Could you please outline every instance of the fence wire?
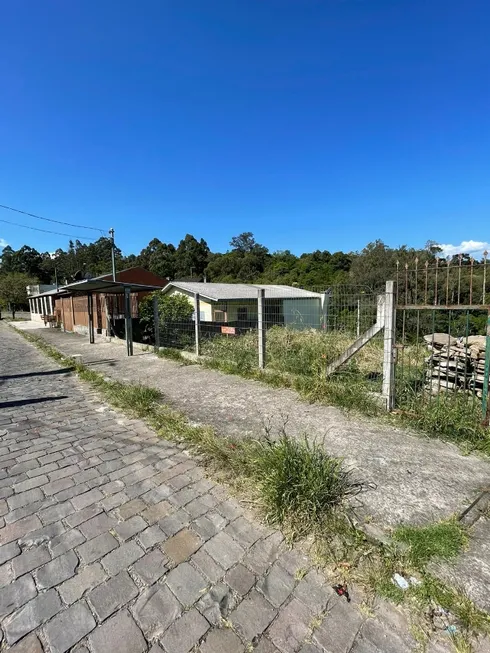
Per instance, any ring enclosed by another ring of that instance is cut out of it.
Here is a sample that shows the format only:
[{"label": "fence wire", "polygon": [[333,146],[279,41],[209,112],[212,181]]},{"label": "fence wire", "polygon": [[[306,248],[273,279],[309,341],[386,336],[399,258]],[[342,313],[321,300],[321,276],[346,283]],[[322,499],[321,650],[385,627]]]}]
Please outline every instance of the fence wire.
[{"label": "fence wire", "polygon": [[408,411],[424,411],[428,414],[443,411],[459,410],[461,419],[471,422],[478,418],[488,418],[488,391],[489,359],[486,354],[490,321],[490,295],[487,288],[487,258],[480,263],[460,256],[419,267],[417,259],[413,265],[405,264],[404,269],[398,268],[397,299],[397,319],[396,407]]},{"label": "fence wire", "polygon": [[197,315],[195,308],[195,297],[188,297],[188,314],[177,319],[170,316],[160,316],[158,327],[158,346],[198,352],[207,360],[223,369],[248,374],[263,368],[269,376],[277,375],[281,383],[308,390],[312,396],[320,398],[326,387],[337,383],[339,393],[347,396],[355,387],[369,393],[381,393],[383,366],[383,337],[381,333],[371,339],[360,351],[330,372],[328,368],[377,321],[378,297],[369,288],[341,286],[303,289],[280,286],[263,286],[263,296],[259,296],[259,288],[254,288],[249,297],[212,303],[200,297]]},{"label": "fence wire", "polygon": [[159,346],[166,348],[172,348],[180,350],[186,350],[191,351],[195,349],[195,323],[193,319],[189,319],[171,320],[159,320]]}]

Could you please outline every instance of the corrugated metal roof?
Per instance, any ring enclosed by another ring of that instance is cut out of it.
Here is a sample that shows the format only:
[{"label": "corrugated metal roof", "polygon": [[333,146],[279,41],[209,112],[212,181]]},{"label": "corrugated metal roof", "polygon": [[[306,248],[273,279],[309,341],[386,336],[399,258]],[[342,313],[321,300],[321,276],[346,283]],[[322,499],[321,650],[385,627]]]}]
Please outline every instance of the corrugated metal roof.
[{"label": "corrugated metal roof", "polygon": [[160,290],[160,286],[115,281],[93,278],[74,282],[62,287],[61,290],[71,292],[77,291],[78,292],[106,292],[111,294],[124,292],[125,288],[130,288],[130,292],[135,292],[155,290]]},{"label": "corrugated metal roof", "polygon": [[36,294],[30,295],[26,298],[29,299],[34,299],[58,295],[62,295],[67,294],[66,291],[65,291],[60,288],[56,289],[55,289]]},{"label": "corrugated metal roof", "polygon": [[172,287],[195,294],[198,293],[202,296],[214,301],[219,301],[249,299],[257,299],[259,289],[265,289],[265,299],[290,299],[313,298],[321,298],[321,294],[285,285],[247,284],[210,283],[196,282],[178,282],[174,281],[169,283],[161,292],[167,292]]}]

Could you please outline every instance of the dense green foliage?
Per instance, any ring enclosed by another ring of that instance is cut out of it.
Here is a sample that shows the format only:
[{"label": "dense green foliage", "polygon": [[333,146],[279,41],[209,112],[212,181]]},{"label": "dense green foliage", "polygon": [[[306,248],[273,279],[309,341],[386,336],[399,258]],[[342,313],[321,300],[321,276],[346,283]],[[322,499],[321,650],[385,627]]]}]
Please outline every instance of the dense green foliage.
[{"label": "dense green foliage", "polygon": [[143,298],[140,304],[139,312],[141,322],[145,329],[152,331],[154,328],[154,316],[153,299],[155,295],[158,300],[158,309],[160,320],[162,324],[168,323],[185,322],[191,320],[193,313],[193,308],[187,297],[181,294],[165,295],[158,291]]},{"label": "dense green foliage", "polygon": [[[43,284],[55,283],[56,279],[62,284],[85,277],[87,273],[93,276],[111,272],[111,239],[103,237],[91,244],[83,244],[79,241],[69,241],[67,250],[58,249],[53,253],[46,252],[41,253],[28,246],[24,246],[17,250],[13,250],[9,245],[3,249],[1,255],[0,274],[15,272],[26,274]],[[119,269],[125,267],[121,251],[116,248],[116,259]]]},{"label": "dense green foliage", "polygon": [[[185,348],[192,343],[194,327],[191,320],[194,310],[192,305],[186,296],[180,294],[164,295],[158,291],[145,297],[140,304],[140,325],[143,330],[143,335],[154,341],[154,318],[153,297],[158,298],[159,327],[160,341],[163,346],[170,347]],[[184,325],[188,325],[187,330]]]},{"label": "dense green foliage", "polygon": [[11,272],[0,275],[0,311],[9,308],[14,319],[15,317],[15,311],[20,309],[25,306],[27,299],[27,292],[26,288],[29,284],[33,283],[33,279],[27,274],[22,272]]},{"label": "dense green foliage", "polygon": [[[118,270],[138,265],[169,279],[206,279],[211,282],[251,282],[276,283],[306,287],[326,287],[336,284],[350,284],[377,289],[395,275],[397,260],[401,265],[418,257],[420,267],[427,260],[434,261],[440,250],[430,243],[423,249],[414,249],[405,247],[391,248],[379,240],[369,244],[360,252],[331,252],[327,250],[318,250],[297,256],[288,250],[272,252],[266,247],[256,241],[252,233],[246,232],[231,238],[229,251],[222,253],[211,252],[205,240],[187,234],[177,246],[154,238],[140,253],[123,256],[120,250],[116,248],[116,265]],[[97,276],[111,271],[111,240],[103,236],[93,243],[83,244],[79,241],[70,241],[66,250],[59,249],[52,253],[41,253],[26,245],[15,251],[9,245],[2,250],[0,274],[17,272],[26,274],[42,283],[54,283],[57,279],[60,284],[89,276]]]}]

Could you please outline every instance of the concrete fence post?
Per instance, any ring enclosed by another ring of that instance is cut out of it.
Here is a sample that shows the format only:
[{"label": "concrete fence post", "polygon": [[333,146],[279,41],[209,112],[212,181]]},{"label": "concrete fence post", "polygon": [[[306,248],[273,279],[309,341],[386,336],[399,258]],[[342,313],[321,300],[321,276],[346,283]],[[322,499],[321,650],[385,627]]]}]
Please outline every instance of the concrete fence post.
[{"label": "concrete fence post", "polygon": [[386,409],[389,411],[393,410],[395,397],[395,342],[396,320],[396,309],[394,295],[394,281],[387,281],[386,286],[384,306],[384,343],[382,395],[386,403]]},{"label": "concrete fence post", "polygon": [[490,310],[489,308],[487,317],[486,340],[485,358],[484,375],[483,390],[482,403],[484,424],[487,426],[490,425],[490,403],[489,399],[490,381]]},{"label": "concrete fence post", "polygon": [[154,331],[154,352],[157,353],[159,352],[160,344],[160,321],[158,300],[158,296],[156,293],[153,297],[153,309]]},{"label": "concrete fence post", "polygon": [[104,295],[105,316],[106,318],[106,337],[112,337],[111,320],[108,304],[109,300],[107,295]]},{"label": "concrete fence post", "polygon": [[265,317],[265,289],[259,289],[258,292],[258,363],[260,369],[264,369],[266,362],[266,334],[264,317]]},{"label": "concrete fence post", "polygon": [[[63,332],[66,332],[65,310],[65,302],[63,296],[61,299],[61,308],[62,318]],[[73,325],[73,332],[75,332],[75,325]]]},{"label": "concrete fence post", "polygon": [[195,293],[194,300],[194,306],[195,328],[195,351],[197,356],[201,355],[200,354],[200,297],[199,293]]}]

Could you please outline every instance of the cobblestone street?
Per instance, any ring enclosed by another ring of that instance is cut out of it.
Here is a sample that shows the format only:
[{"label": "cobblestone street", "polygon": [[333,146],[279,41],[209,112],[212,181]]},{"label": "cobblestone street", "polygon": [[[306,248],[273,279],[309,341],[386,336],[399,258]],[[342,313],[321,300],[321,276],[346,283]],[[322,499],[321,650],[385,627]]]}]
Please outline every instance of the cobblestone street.
[{"label": "cobblestone street", "polygon": [[[220,487],[206,478],[203,470],[183,449],[161,439],[140,421],[129,419],[107,407],[67,370],[63,370],[7,326],[0,326],[0,581],[1,649],[19,653],[63,653],[67,651],[102,653],[187,653],[194,650],[203,653],[348,653],[402,653],[416,649],[403,614],[387,603],[380,603],[373,619],[354,596],[351,604],[338,597],[305,556],[287,549],[280,533],[261,526]],[[438,645],[432,651],[451,650]]]}]

